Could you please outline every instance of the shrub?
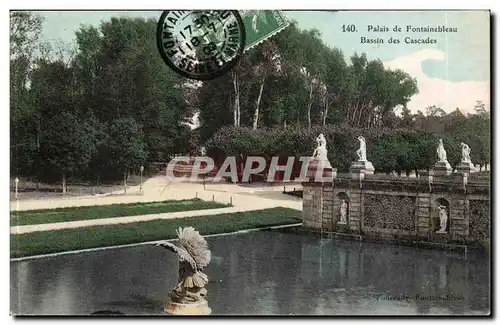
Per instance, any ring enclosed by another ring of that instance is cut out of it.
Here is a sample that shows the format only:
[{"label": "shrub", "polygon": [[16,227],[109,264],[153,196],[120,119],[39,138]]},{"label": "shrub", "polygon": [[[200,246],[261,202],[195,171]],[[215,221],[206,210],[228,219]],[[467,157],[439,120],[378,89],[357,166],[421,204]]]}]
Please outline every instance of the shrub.
[{"label": "shrub", "polygon": [[420,131],[404,129],[361,129],[336,125],[326,125],[325,127],[317,126],[308,129],[294,128],[252,130],[251,128],[222,127],[206,142],[207,152],[219,165],[228,156],[235,156],[244,158],[248,156],[283,156],[293,156],[297,158],[301,156],[311,156],[316,146],[315,138],[322,132],[327,141],[328,157],[333,167],[340,172],[348,171],[352,161],[357,159],[355,152],[359,147],[358,136],[363,134],[367,143],[367,159],[373,163],[376,170],[386,172],[397,171],[397,172],[431,168],[437,160],[436,150],[439,138],[443,138],[444,144],[447,151],[450,164],[454,166],[460,162],[460,142],[449,136],[440,136]]}]

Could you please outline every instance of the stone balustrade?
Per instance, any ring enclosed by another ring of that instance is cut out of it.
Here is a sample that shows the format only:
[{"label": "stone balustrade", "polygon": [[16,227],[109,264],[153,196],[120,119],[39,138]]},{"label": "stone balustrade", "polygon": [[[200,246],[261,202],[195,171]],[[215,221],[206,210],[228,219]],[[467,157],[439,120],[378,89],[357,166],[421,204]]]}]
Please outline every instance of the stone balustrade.
[{"label": "stone balustrade", "polygon": [[[303,227],[315,231],[354,238],[381,240],[389,242],[403,242],[413,244],[429,244],[433,246],[444,246],[457,245],[471,247],[488,248],[490,241],[490,191],[489,176],[483,176],[477,173],[457,172],[446,175],[440,174],[436,175],[431,171],[420,171],[418,177],[413,178],[373,174],[365,174],[363,170],[354,168],[349,174],[339,174],[328,182],[303,182]],[[445,206],[448,215],[446,233],[436,233],[440,228],[440,219],[438,213],[438,206]],[[346,224],[340,223],[340,205],[343,199],[348,203]]]}]

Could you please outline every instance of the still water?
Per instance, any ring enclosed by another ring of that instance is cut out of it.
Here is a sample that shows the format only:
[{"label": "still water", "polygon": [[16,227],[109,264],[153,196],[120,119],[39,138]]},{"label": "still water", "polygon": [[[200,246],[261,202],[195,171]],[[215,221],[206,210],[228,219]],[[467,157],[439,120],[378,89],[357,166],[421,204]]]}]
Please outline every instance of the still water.
[{"label": "still water", "polygon": [[[488,254],[455,253],[369,243],[364,243],[327,239],[276,231],[262,231],[243,234],[207,238],[213,257],[206,271],[210,281],[207,287],[209,304],[214,315],[412,315],[420,314],[441,315],[484,315],[490,313],[490,266]],[[11,262],[11,309],[14,314],[47,315],[86,315],[103,310],[118,311],[128,315],[147,314],[161,315],[170,290],[176,282],[178,262],[175,255],[165,249],[149,246],[138,246],[130,248],[115,249],[16,262]]]}]

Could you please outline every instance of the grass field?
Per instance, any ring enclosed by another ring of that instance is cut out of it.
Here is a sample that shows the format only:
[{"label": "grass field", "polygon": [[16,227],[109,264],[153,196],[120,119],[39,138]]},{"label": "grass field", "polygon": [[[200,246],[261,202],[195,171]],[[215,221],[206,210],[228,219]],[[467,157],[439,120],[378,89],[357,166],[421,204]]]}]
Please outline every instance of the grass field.
[{"label": "grass field", "polygon": [[229,207],[230,205],[214,202],[203,201],[200,199],[188,199],[186,200],[170,200],[166,201],[137,203],[104,205],[50,209],[11,212],[10,220],[11,226],[39,224],[83,220],[142,215],[162,213],[197,210]]},{"label": "grass field", "polygon": [[16,235],[11,235],[11,258],[44,254],[90,248],[111,246],[176,238],[175,230],[181,227],[192,226],[203,235],[231,232],[246,229],[292,224],[301,222],[301,211],[287,208],[272,208],[261,210],[217,215],[172,219],[162,219],[125,224],[68,229],[31,233]]}]

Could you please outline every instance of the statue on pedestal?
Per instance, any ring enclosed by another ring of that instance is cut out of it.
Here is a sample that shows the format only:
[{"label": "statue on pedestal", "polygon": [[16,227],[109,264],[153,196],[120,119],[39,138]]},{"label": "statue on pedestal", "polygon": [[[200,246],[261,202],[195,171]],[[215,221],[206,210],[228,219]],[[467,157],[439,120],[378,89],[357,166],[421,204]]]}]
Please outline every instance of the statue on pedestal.
[{"label": "statue on pedestal", "polygon": [[461,155],[462,153],[461,161],[457,167],[457,171],[461,173],[466,174],[472,173],[480,171],[474,165],[471,160],[471,159],[470,155],[471,151],[470,147],[466,144],[462,142],[461,145]]},{"label": "statue on pedestal", "polygon": [[342,200],[342,202],[340,206],[340,219],[339,223],[344,224],[348,223],[347,222],[347,205],[346,200]]},{"label": "statue on pedestal", "polygon": [[360,143],[360,146],[356,153],[358,156],[358,161],[367,161],[366,152],[366,142],[364,137],[363,136],[359,136],[358,139]]},{"label": "statue on pedestal", "polygon": [[437,161],[434,167],[434,175],[437,176],[443,176],[448,175],[452,172],[452,168],[447,160],[447,154],[445,148],[444,150],[443,140],[439,138],[439,143],[437,148],[436,150],[438,157],[438,163]]},{"label": "statue on pedestal", "polygon": [[327,156],[326,139],[323,134],[320,134],[316,139],[317,144],[317,148],[314,150],[313,154],[313,158],[322,161],[327,160]]},{"label": "statue on pedestal", "polygon": [[466,163],[473,163],[471,162],[470,153],[471,151],[469,146],[466,144],[462,142],[461,145],[462,157],[461,162]]},{"label": "statue on pedestal", "polygon": [[364,178],[364,175],[373,175],[375,170],[371,162],[367,161],[366,139],[362,136],[358,136],[358,140],[360,145],[358,150],[356,152],[357,157],[358,155],[358,160],[353,162],[351,165],[351,177],[358,179]]},{"label": "statue on pedestal", "polygon": [[439,139],[439,143],[437,149],[437,151],[439,162],[447,162],[447,154],[445,148],[444,150],[443,140],[441,139]]},{"label": "statue on pedestal", "polygon": [[440,229],[435,233],[447,233],[446,229],[447,225],[448,215],[447,217],[446,207],[442,205],[441,204],[438,208],[439,213],[438,211],[440,222]]},{"label": "statue on pedestal", "polygon": [[313,179],[320,182],[329,181],[336,175],[336,170],[333,169],[329,161],[327,156],[326,139],[322,133],[316,138],[317,146],[309,162],[308,168],[308,172],[307,176],[309,179]]},{"label": "statue on pedestal", "polygon": [[172,302],[166,305],[165,311],[170,314],[210,314],[210,309],[205,299],[207,291],[204,287],[208,282],[208,276],[201,271],[209,264],[211,258],[211,254],[206,241],[193,227],[187,227],[177,229],[180,247],[168,242],[160,242],[156,246],[163,247],[177,254],[179,261],[179,273],[178,282],[169,295]]}]

